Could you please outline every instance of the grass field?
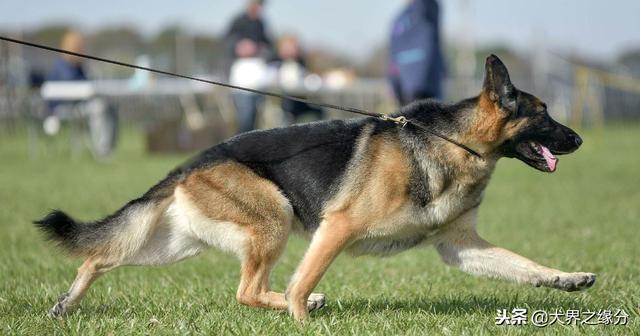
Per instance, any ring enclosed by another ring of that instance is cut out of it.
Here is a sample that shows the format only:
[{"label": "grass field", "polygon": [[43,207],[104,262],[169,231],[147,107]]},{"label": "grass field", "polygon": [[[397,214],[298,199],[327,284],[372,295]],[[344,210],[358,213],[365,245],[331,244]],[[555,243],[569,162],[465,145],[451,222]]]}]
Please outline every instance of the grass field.
[{"label": "grass field", "polygon": [[[234,302],[240,264],[233,258],[213,250],[178,264],[154,268],[122,267],[99,279],[80,306],[64,320],[50,320],[45,313],[70,283],[81,260],[68,258],[43,240],[30,222],[52,208],[61,208],[81,219],[94,219],[114,211],[128,200],[139,195],[186,157],[144,155],[141,137],[127,131],[116,154],[110,161],[97,163],[87,154],[71,160],[64,138],[39,149],[37,159],[28,159],[26,134],[0,134],[0,334],[50,335],[55,334],[209,334],[261,335],[266,334],[471,334],[520,334],[538,332],[553,334],[640,334],[640,131],[640,126],[613,126],[599,132],[582,132],[586,143],[576,154],[562,158],[555,174],[540,173],[515,160],[503,160],[499,164],[482,206],[479,230],[486,239],[544,264],[564,270],[598,273],[596,286],[585,292],[567,293],[544,288],[533,288],[469,276],[444,265],[432,249],[417,249],[387,258],[340,256],[315,290],[328,294],[328,306],[311,314],[312,320],[303,326],[292,321],[286,313],[244,307]],[[556,324],[542,329],[531,326],[495,326],[496,310],[522,308],[552,312],[557,309],[590,311],[623,309],[631,315],[627,326],[568,326]],[[272,287],[283,291],[308,242],[294,236],[273,275]]]}]

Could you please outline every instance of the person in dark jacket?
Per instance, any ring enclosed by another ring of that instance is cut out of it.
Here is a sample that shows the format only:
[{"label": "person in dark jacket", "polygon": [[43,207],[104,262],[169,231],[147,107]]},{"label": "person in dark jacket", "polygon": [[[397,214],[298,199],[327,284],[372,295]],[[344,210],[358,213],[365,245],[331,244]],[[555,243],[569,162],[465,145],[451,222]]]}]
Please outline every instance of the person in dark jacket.
[{"label": "person in dark jacket", "polygon": [[[303,86],[304,78],[308,75],[308,71],[304,53],[297,37],[290,34],[285,34],[278,39],[277,48],[277,57],[270,64],[278,69],[278,79],[280,87],[284,89],[285,93],[293,95],[299,98],[308,98],[295,91]],[[296,123],[323,119],[323,109],[305,103],[288,99],[282,99],[281,107],[285,115],[285,123],[291,122]]]},{"label": "person in dark jacket", "polygon": [[273,46],[271,41],[266,32],[266,28],[262,16],[264,0],[249,0],[246,8],[244,12],[235,17],[225,37],[227,45],[228,55],[231,61],[239,57],[246,57],[239,48],[243,48],[239,42],[248,40],[255,44],[256,50],[256,54],[265,58],[270,58],[273,54]]},{"label": "person in dark jacket", "polygon": [[446,70],[442,52],[440,37],[439,6],[436,0],[410,0],[408,4],[393,22],[391,34],[389,63],[388,74],[389,80],[396,98],[400,104],[405,105],[419,99],[431,98],[442,99],[442,85]]},{"label": "person in dark jacket", "polygon": [[[245,11],[234,19],[226,36],[226,40],[229,60],[229,74],[232,84],[249,87],[256,89],[260,85],[262,73],[266,66],[266,62],[272,58],[273,52],[272,42],[267,35],[265,25],[262,18],[262,10],[264,1],[256,0],[250,0]],[[243,132],[251,130],[255,127],[255,122],[259,104],[262,102],[262,97],[252,93],[237,91],[232,94],[237,113],[238,131]]]}]

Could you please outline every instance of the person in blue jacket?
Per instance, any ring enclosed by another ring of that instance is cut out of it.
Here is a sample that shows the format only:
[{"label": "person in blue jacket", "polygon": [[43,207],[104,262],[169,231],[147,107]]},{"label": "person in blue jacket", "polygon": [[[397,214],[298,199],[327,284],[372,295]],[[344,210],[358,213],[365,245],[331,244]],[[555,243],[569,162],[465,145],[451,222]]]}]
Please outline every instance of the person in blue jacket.
[{"label": "person in blue jacket", "polygon": [[388,76],[395,96],[400,104],[405,105],[419,99],[433,98],[441,99],[443,94],[442,84],[446,73],[440,38],[439,6],[436,0],[410,0],[408,4],[393,22],[391,34]]},{"label": "person in blue jacket", "polygon": [[[46,77],[46,81],[84,81],[88,80],[84,70],[82,58],[73,55],[61,54],[55,61],[51,70]],[[61,48],[65,50],[78,53],[82,53],[84,43],[82,35],[76,31],[70,30],[65,33],[62,39]],[[65,102],[55,100],[51,100],[47,102],[49,113],[55,113],[56,108],[62,105],[65,105]]]},{"label": "person in blue jacket", "polygon": [[[66,120],[78,118],[85,119],[91,142],[91,148],[96,156],[103,157],[108,155],[115,149],[118,135],[118,115],[116,107],[99,97],[94,97],[85,100],[71,101],[67,100],[61,101],[53,99],[47,101],[48,115],[42,123],[46,134],[53,135],[58,133],[60,126],[60,120]],[[46,78],[47,82],[88,81],[89,79],[85,72],[82,58],[74,55],[63,54],[57,59]],[[68,30],[62,38],[61,49],[76,53],[83,53],[84,40],[82,34],[74,30]]]}]

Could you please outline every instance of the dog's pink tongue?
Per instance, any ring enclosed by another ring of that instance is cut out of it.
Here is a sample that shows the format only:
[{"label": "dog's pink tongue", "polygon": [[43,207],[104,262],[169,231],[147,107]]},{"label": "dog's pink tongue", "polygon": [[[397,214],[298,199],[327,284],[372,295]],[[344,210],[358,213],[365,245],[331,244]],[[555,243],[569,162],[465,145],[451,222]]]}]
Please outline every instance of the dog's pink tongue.
[{"label": "dog's pink tongue", "polygon": [[538,144],[538,148],[541,154],[544,158],[551,172],[554,172],[556,169],[558,159],[552,154],[548,148],[542,145]]}]

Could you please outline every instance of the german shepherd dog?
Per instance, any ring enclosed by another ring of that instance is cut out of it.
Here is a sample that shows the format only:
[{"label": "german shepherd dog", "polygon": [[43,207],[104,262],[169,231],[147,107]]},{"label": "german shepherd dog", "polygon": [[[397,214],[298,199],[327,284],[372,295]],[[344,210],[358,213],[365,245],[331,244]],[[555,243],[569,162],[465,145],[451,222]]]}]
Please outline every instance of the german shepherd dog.
[{"label": "german shepherd dog", "polygon": [[[97,277],[119,266],[168,264],[195,255],[211,246],[236,255],[241,260],[241,276],[236,298],[242,304],[290,311],[296,320],[306,320],[310,311],[324,306],[325,296],[312,291],[337,255],[344,250],[352,254],[388,255],[421,245],[433,245],[446,263],[469,273],[569,291],[585,289],[595,284],[595,275],[590,273],[569,273],[543,266],[507,250],[492,245],[480,237],[476,230],[477,212],[497,160],[502,157],[516,158],[539,171],[554,172],[557,165],[556,155],[571,153],[583,142],[575,132],[553,120],[541,100],[514,87],[504,64],[492,54],[486,60],[484,85],[478,96],[448,105],[432,101],[416,101],[394,114],[420,123],[481,154],[478,158],[461,147],[431,134],[411,123],[405,126],[375,118],[326,121],[241,134],[206,150],[189,162],[178,168],[144,194],[104,219],[82,224],[60,211],[54,211],[35,224],[71,254],[86,257],[70,289],[61,296],[49,313],[53,317],[59,317],[80,300]],[[285,293],[273,292],[269,286],[269,275],[283,251],[291,231],[305,232],[311,242]]]}]

